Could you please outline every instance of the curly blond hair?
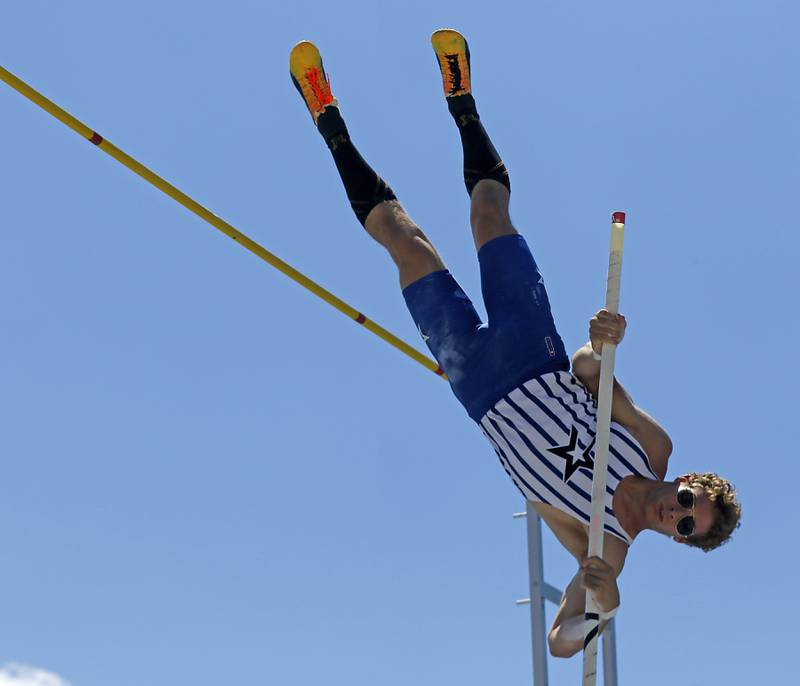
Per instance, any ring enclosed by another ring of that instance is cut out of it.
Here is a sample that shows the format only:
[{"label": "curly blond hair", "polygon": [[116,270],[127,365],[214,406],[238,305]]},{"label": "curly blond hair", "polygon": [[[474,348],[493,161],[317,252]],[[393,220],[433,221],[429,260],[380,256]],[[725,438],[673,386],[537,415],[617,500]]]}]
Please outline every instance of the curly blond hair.
[{"label": "curly blond hair", "polygon": [[736,498],[736,491],[732,483],[715,473],[706,472],[704,473],[691,473],[686,476],[686,482],[693,488],[698,487],[703,489],[714,505],[715,519],[710,531],[701,536],[690,536],[683,541],[687,544],[696,547],[708,552],[720,546],[729,540],[734,530],[740,526],[741,506]]}]

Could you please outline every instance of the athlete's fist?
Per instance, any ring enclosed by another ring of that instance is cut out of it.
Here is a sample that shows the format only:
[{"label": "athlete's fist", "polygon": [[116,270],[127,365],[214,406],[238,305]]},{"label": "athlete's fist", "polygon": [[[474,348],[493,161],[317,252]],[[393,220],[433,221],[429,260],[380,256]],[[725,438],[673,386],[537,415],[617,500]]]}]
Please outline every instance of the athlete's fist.
[{"label": "athlete's fist", "polygon": [[620,596],[616,581],[616,575],[613,568],[601,558],[595,556],[582,559],[580,567],[580,581],[581,587],[591,592],[597,605],[602,612],[608,612],[620,605]]},{"label": "athlete's fist", "polygon": [[625,331],[627,324],[625,317],[621,314],[612,314],[605,309],[601,309],[591,318],[589,328],[591,345],[595,353],[600,354],[602,349],[602,344],[606,342],[615,344],[619,344],[624,337]]}]

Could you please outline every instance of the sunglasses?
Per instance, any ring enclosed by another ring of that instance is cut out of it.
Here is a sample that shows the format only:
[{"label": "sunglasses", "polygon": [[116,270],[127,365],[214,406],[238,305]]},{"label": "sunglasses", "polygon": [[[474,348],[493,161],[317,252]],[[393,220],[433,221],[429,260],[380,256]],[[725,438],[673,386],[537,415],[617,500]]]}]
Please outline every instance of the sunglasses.
[{"label": "sunglasses", "polygon": [[[695,506],[695,494],[690,488],[684,488],[677,491],[677,503],[684,509],[689,509],[693,510]],[[691,536],[695,529],[695,521],[693,515],[682,517],[677,523],[676,528],[678,534],[685,537]]]}]

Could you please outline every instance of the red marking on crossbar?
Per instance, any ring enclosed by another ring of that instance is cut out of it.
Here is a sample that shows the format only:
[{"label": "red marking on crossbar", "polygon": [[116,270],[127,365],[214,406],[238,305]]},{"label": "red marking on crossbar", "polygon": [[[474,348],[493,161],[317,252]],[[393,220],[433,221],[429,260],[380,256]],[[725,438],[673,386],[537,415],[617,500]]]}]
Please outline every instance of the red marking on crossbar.
[{"label": "red marking on crossbar", "polygon": [[92,131],[92,137],[88,140],[92,143],[96,145],[100,145],[103,141],[104,140],[102,136],[96,132]]},{"label": "red marking on crossbar", "polygon": [[367,318],[362,314],[360,312],[355,320],[357,323],[362,324],[366,321]]},{"label": "red marking on crossbar", "polygon": [[436,367],[435,373],[440,376],[444,376],[444,372],[442,368],[439,366]]},{"label": "red marking on crossbar", "polygon": [[625,212],[614,212],[612,216],[612,220],[614,223],[618,223],[625,224],[626,216]]}]

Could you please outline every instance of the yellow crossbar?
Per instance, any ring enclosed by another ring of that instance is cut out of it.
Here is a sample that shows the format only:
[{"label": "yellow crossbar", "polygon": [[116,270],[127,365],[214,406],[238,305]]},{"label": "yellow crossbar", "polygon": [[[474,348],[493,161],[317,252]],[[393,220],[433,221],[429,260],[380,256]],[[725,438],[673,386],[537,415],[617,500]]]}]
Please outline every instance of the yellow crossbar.
[{"label": "yellow crossbar", "polygon": [[202,219],[323,300],[385,341],[441,377],[446,379],[444,372],[438,364],[325,289],[239,231],[230,224],[212,213],[193,199],[108,141],[4,68],[0,66],[0,79],[80,135],[94,144],[110,156]]}]

